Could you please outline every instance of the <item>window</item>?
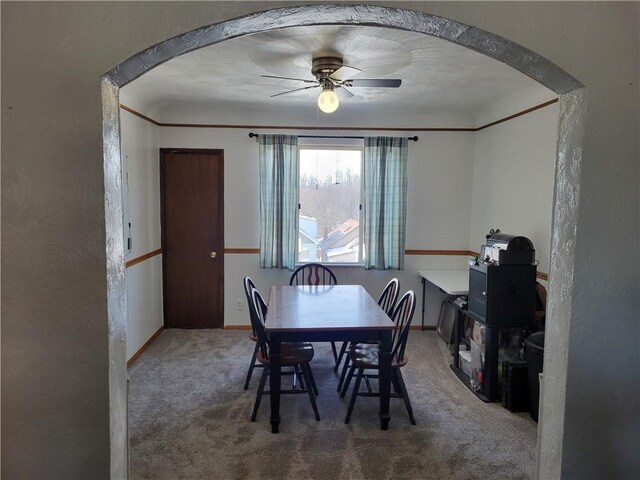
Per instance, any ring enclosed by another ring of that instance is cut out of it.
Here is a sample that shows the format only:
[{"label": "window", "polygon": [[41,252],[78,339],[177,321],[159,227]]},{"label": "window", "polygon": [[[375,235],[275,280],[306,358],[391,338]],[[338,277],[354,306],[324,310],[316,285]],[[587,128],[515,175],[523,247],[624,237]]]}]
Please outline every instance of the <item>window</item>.
[{"label": "window", "polygon": [[299,146],[299,173],[300,177],[298,231],[298,262],[347,263],[363,263],[361,216],[362,147],[315,146],[311,147]]}]

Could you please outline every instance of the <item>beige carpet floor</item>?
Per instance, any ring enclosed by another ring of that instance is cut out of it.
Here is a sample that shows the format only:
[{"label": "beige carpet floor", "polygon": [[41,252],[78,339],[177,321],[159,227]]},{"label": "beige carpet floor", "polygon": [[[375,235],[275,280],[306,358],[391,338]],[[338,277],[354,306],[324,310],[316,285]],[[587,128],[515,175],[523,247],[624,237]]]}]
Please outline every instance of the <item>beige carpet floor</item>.
[{"label": "beige carpet floor", "polygon": [[377,398],[359,397],[349,426],[343,423],[349,399],[340,399],[336,393],[337,377],[333,372],[329,344],[318,344],[312,366],[320,393],[317,399],[322,421],[315,421],[307,395],[285,395],[281,402],[280,434],[270,434],[268,398],[264,398],[256,422],[249,421],[260,373],[254,374],[249,391],[242,390],[247,366],[254,345],[243,331],[205,330],[167,330],[161,334],[130,369],[130,471],[132,479],[408,479],[528,479],[535,475],[536,425],[527,414],[512,414],[500,405],[483,403],[458,380],[449,368],[450,358],[445,345],[433,331],[411,331],[407,349],[410,360],[403,372],[417,421],[417,426],[410,425],[402,399],[392,399],[390,429],[381,432],[377,416]]}]

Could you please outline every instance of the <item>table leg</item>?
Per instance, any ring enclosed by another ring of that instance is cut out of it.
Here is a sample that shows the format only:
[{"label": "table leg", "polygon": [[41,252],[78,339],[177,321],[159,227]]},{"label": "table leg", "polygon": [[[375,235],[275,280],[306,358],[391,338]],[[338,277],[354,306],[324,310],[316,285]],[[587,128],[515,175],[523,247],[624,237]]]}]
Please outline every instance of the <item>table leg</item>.
[{"label": "table leg", "polygon": [[426,280],[425,278],[421,278],[422,288],[422,314],[421,329],[424,330],[424,323],[425,303],[425,292]]},{"label": "table leg", "polygon": [[392,344],[391,331],[383,331],[381,335],[379,355],[379,382],[380,404],[379,416],[382,430],[387,430],[390,419],[389,409],[390,401],[391,377],[391,356]]},{"label": "table leg", "polygon": [[270,378],[270,392],[271,414],[270,420],[272,429],[272,433],[278,433],[280,420],[279,410],[280,402],[281,376],[281,341],[278,334],[271,333],[270,338],[269,358]]},{"label": "table leg", "polygon": [[454,318],[454,328],[453,326],[454,334],[454,346],[453,359],[453,363],[456,368],[460,368],[459,352],[460,348],[461,326],[460,327],[461,314],[456,310]]}]

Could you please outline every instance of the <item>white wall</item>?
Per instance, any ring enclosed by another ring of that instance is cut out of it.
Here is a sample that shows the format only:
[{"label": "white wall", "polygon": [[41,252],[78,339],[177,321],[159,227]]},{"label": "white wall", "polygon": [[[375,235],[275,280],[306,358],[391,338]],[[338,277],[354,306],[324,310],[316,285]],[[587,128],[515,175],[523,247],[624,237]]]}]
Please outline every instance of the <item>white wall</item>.
[{"label": "white wall", "polygon": [[[419,134],[419,142],[409,142],[407,230],[407,249],[428,250],[478,250],[489,228],[498,226],[505,232],[528,236],[533,242],[541,264],[539,270],[547,272],[550,243],[552,193],[558,108],[556,104],[478,132],[402,132],[408,136]],[[157,127],[124,111],[123,116],[123,152],[128,156],[134,248],[131,259],[159,247],[158,148],[207,148],[224,150],[225,170],[225,248],[257,248],[259,239],[258,143],[249,138],[247,129],[218,129]],[[161,264],[159,256],[127,269],[129,322],[127,329],[128,358],[162,325]],[[259,269],[257,254],[225,254],[224,326],[249,325],[242,285],[244,275],[251,276],[266,296],[271,285],[287,283],[290,272]],[[466,269],[467,256],[408,255],[404,272],[367,272],[361,267],[334,267],[340,283],[361,283],[375,298],[392,275],[399,277],[403,291],[410,288],[421,294],[422,288],[417,271],[429,269]],[[425,325],[436,325],[443,294],[430,283],[425,287]],[[175,116],[186,123],[205,122],[212,119],[201,111],[194,112],[197,118],[191,119],[178,109]],[[366,134],[398,135],[393,132],[362,132]],[[422,321],[420,307],[415,323]],[[511,108],[522,108],[521,104],[513,104]],[[123,96],[132,104],[136,100]]]},{"label": "white wall", "polygon": [[[418,142],[409,142],[408,178],[407,249],[467,249],[474,142],[471,132],[415,132],[420,138]],[[164,128],[160,129],[159,147],[164,148],[218,148],[224,150],[225,174],[225,248],[258,248],[259,233],[258,142],[249,138],[247,129]],[[249,325],[241,279],[246,275],[250,275],[266,296],[271,285],[288,283],[290,271],[259,270],[257,254],[226,254],[225,259],[225,325]],[[361,267],[336,267],[335,271],[340,283],[361,283],[376,298],[388,280],[397,275],[403,290],[413,289],[420,293],[421,289],[417,271],[429,268],[465,268],[466,257],[406,256],[404,272],[367,272]],[[441,297],[438,291],[429,290],[427,300],[428,313],[425,324],[435,325]],[[397,132],[364,132],[362,134],[397,135]],[[238,300],[243,304],[243,310],[237,310]],[[414,132],[402,132],[411,137]]]},{"label": "white wall", "polygon": [[557,103],[476,132],[473,173],[473,185],[469,245],[470,250],[479,252],[481,245],[485,243],[485,236],[491,228],[498,228],[504,233],[526,236],[531,240],[536,250],[536,258],[539,262],[538,271],[548,273],[550,251],[556,142],[559,108]]},{"label": "white wall", "polygon": [[127,293],[127,314],[126,337],[127,357],[128,361],[163,325],[162,269],[162,256],[158,255],[153,257],[126,269]]},{"label": "white wall", "polygon": [[[125,211],[125,228],[127,221],[131,222],[132,250],[125,255],[127,261],[161,248],[160,231],[159,160],[158,145],[158,127],[132,114],[121,109],[122,155],[125,168],[125,188],[125,204],[129,204]],[[158,255],[127,268],[125,272],[127,283],[127,310],[126,343],[128,360],[163,325],[162,306],[162,255]]]},{"label": "white wall", "polygon": [[[421,137],[417,145],[410,142],[408,172],[407,239],[406,245],[408,249],[437,249],[468,250],[469,223],[471,212],[471,202],[474,141],[475,134],[471,132],[415,132]],[[406,257],[409,262],[412,257]]]}]

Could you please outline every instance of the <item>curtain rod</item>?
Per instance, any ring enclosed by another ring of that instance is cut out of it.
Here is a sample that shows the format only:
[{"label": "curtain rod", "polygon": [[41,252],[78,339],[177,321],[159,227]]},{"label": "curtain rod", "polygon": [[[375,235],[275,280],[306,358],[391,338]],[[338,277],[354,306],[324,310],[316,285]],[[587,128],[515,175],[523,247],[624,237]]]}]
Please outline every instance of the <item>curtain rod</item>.
[{"label": "curtain rod", "polygon": [[[341,136],[319,135],[296,135],[300,138],[324,138],[347,139],[363,139],[366,137],[360,136]],[[408,140],[415,141],[417,142],[419,138],[417,135],[412,137],[408,137]],[[257,137],[260,135],[255,133],[251,132],[247,135],[251,138]]]}]

